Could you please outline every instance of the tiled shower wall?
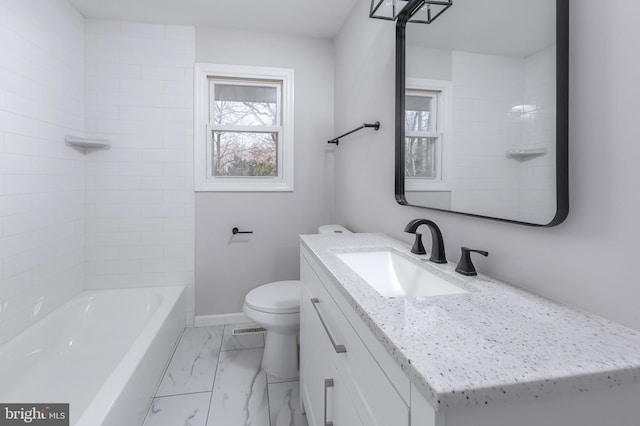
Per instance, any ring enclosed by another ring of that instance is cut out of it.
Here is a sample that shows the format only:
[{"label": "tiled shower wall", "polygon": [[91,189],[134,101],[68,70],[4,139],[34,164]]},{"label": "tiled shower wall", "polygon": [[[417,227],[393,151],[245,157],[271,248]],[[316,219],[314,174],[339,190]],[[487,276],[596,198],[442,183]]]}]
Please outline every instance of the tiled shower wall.
[{"label": "tiled shower wall", "polygon": [[[493,216],[495,211],[500,211],[506,217],[516,217],[520,220],[536,223],[549,223],[555,210],[555,159],[553,147],[555,143],[555,47],[551,46],[526,57],[487,55],[455,51],[452,56],[454,89],[453,109],[454,149],[463,148],[458,152],[454,152],[453,159],[455,174],[453,181],[452,204],[453,210],[468,211]],[[505,157],[508,149],[547,148],[547,155],[522,162]],[[511,108],[524,106],[525,112],[516,112]]]},{"label": "tiled shower wall", "polygon": [[113,145],[111,150],[96,152],[87,157],[86,172],[87,222],[86,285],[89,289],[167,285],[187,285],[189,317],[193,318],[194,260],[193,126],[193,66],[195,59],[195,31],[193,27],[153,25],[111,21],[86,20],[86,126],[89,134],[110,139]]},{"label": "tiled shower wall", "polygon": [[0,6],[0,345],[83,289],[83,280],[85,209],[84,204],[84,154],[65,146],[65,134],[82,134],[84,130],[84,39],[83,18],[63,0],[33,2],[21,0],[1,0]]},{"label": "tiled shower wall", "polygon": [[525,79],[524,102],[532,111],[523,116],[522,148],[543,148],[547,149],[547,154],[522,163],[520,179],[521,187],[521,194],[520,203],[520,216],[522,220],[537,223],[543,223],[551,221],[548,212],[555,211],[555,184],[554,173],[556,162],[555,152],[556,134],[556,90],[555,86],[556,54],[556,49],[554,45],[533,54],[525,58]]},{"label": "tiled shower wall", "polygon": [[495,216],[498,210],[505,217],[519,217],[519,162],[506,158],[506,150],[516,148],[521,139],[522,127],[520,120],[511,114],[512,108],[523,103],[524,73],[524,59],[520,57],[491,55],[454,51],[452,56],[453,92],[453,137],[455,141],[452,159],[454,174],[452,181],[452,209],[458,211],[467,211],[482,215]]}]

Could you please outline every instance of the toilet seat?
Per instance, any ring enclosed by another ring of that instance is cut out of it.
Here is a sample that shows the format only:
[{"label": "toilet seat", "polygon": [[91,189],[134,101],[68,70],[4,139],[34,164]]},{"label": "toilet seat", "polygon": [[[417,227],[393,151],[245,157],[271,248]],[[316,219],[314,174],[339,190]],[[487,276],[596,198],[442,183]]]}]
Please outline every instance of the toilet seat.
[{"label": "toilet seat", "polygon": [[245,298],[245,304],[251,309],[262,312],[276,314],[284,314],[299,313],[300,309],[300,288],[299,281],[280,281],[267,284],[258,287],[250,291]]}]

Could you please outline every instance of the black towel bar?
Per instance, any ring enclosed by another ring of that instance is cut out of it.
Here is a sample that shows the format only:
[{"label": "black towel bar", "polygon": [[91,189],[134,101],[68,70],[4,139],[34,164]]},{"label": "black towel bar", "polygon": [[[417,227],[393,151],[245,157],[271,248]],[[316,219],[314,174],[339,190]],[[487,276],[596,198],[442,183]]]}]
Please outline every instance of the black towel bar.
[{"label": "black towel bar", "polygon": [[365,128],[373,128],[377,131],[380,127],[380,123],[381,122],[377,121],[374,123],[365,123],[361,126],[344,134],[333,139],[328,141],[328,143],[333,144],[339,145],[339,139],[340,139],[355,132]]}]

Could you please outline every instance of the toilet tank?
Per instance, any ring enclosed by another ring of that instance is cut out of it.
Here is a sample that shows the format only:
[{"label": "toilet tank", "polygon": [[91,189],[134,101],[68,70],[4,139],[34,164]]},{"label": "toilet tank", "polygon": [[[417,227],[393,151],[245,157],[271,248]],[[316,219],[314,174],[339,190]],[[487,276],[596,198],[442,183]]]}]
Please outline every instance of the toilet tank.
[{"label": "toilet tank", "polygon": [[322,235],[348,234],[351,234],[352,232],[340,225],[335,224],[332,224],[328,225],[323,225],[318,228],[318,233]]}]

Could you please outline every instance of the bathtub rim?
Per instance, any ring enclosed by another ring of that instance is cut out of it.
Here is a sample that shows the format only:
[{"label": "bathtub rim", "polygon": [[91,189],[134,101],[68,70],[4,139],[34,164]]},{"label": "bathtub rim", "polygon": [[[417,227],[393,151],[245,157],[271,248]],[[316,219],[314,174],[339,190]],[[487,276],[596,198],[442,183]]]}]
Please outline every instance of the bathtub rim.
[{"label": "bathtub rim", "polygon": [[[90,403],[76,418],[74,426],[102,424],[107,418],[119,398],[123,393],[129,380],[134,374],[165,322],[179,302],[185,303],[185,286],[168,286],[120,288],[114,289],[87,290],[87,293],[97,293],[117,291],[159,291],[164,298],[150,320],[141,331],[134,343],[125,353],[107,379],[100,388]],[[185,305],[181,311],[183,315],[183,329],[186,324]],[[163,372],[159,370],[158,374],[160,378]]]}]

